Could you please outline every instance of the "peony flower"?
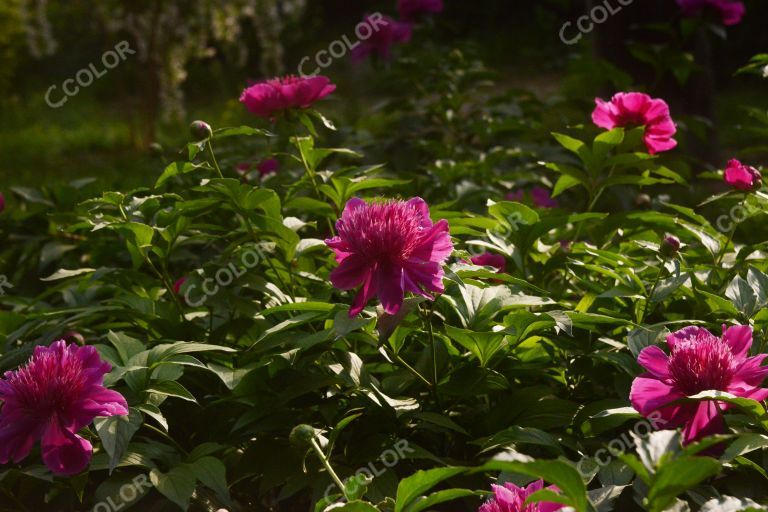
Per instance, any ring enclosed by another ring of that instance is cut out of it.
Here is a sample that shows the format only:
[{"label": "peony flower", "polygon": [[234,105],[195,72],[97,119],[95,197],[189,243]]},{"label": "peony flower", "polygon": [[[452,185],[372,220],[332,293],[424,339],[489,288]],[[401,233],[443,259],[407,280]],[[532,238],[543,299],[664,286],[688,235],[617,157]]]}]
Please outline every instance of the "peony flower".
[{"label": "peony flower", "polygon": [[[540,186],[534,186],[529,193],[531,200],[536,207],[549,209],[550,208],[557,208],[559,204],[557,200],[552,199],[549,190]],[[526,193],[522,190],[516,190],[518,191],[506,193],[505,199],[510,201],[521,202],[525,201]]]},{"label": "peony flower", "polygon": [[753,167],[742,164],[739,160],[731,159],[728,163],[724,173],[724,181],[732,187],[741,190],[752,190],[760,188],[762,184],[762,177],[760,171]]},{"label": "peony flower", "polygon": [[[278,160],[274,158],[269,158],[261,161],[255,166],[262,178],[268,175],[276,173],[279,169],[280,165]],[[253,163],[243,162],[236,165],[235,169],[237,173],[246,178],[248,173],[253,169],[254,165]]]},{"label": "peony flower", "polygon": [[[526,487],[519,487],[511,483],[506,483],[502,486],[498,485],[492,485],[494,496],[479,508],[478,512],[553,512],[563,509],[565,506],[561,504],[549,502],[542,502],[525,504],[525,502],[530,495],[545,488],[543,480],[538,480],[530,484]],[[546,488],[555,492],[560,492],[556,486],[550,486]]]},{"label": "peony flower", "polygon": [[727,26],[732,26],[740,23],[746,12],[746,7],[741,1],[731,0],[676,0],[685,16],[696,16],[702,13],[707,8],[713,9],[717,11],[721,18],[722,23]]},{"label": "peony flower", "polygon": [[747,357],[752,343],[752,328],[748,326],[723,327],[723,337],[716,337],[704,328],[691,326],[666,336],[670,352],[669,356],[658,346],[645,347],[639,355],[638,362],[648,371],[635,379],[632,385],[630,396],[633,407],[645,417],[657,412],[664,426],[673,428],[683,425],[684,443],[690,443],[703,437],[724,432],[725,426],[720,411],[729,408],[728,404],[714,401],[673,404],[677,400],[709,390],[724,391],[736,396],[762,401],[768,398],[768,388],[759,387],[768,373],[768,368],[760,366],[768,354]]},{"label": "peony flower", "polygon": [[289,109],[308,108],[315,102],[331,94],[337,88],[326,76],[300,77],[290,76],[268,80],[251,85],[242,92],[240,100],[250,112],[259,117],[272,118],[278,114]]},{"label": "peony flower", "polygon": [[103,385],[103,377],[112,369],[109,364],[101,360],[95,348],[90,346],[67,345],[64,340],[54,342],[50,347],[37,346],[32,357],[26,366],[14,371],[6,372],[0,383],[0,400],[3,404],[0,413],[0,464],[17,463],[26,458],[37,440],[41,440],[42,456],[45,465],[56,474],[73,475],[87,468],[92,455],[92,445],[76,433],[89,424],[98,416],[128,415],[128,406],[125,399],[120,393],[107,389]]},{"label": "peony flower", "polygon": [[4,211],[5,207],[5,203],[6,203],[4,195],[0,192],[0,213],[2,213]]},{"label": "peony flower", "polygon": [[390,17],[386,16],[375,17],[367,15],[363,22],[373,28],[373,32],[369,38],[360,42],[351,52],[352,59],[359,62],[373,53],[384,59],[389,59],[391,56],[391,48],[394,43],[404,43],[410,41],[412,34],[412,25],[409,23],[399,22]]},{"label": "peony flower", "polygon": [[444,8],[443,0],[398,0],[398,10],[401,18],[405,21],[413,21],[421,15],[424,14],[436,14],[441,12]]},{"label": "peony flower", "polygon": [[551,198],[549,190],[543,187],[537,186],[531,189],[530,194],[533,201],[534,205],[540,208],[558,208],[558,201]]},{"label": "peony flower", "polygon": [[263,159],[257,166],[257,169],[262,177],[267,175],[276,173],[279,169],[280,165],[278,160],[274,158]]},{"label": "peony flower", "polygon": [[501,273],[505,272],[506,268],[506,259],[503,255],[488,253],[490,252],[485,252],[479,255],[471,257],[471,262],[476,265],[483,266],[490,266],[495,268]]},{"label": "peony flower", "polygon": [[673,149],[678,143],[672,138],[676,132],[676,126],[671,118],[668,105],[662,99],[654,99],[646,94],[634,92],[615,94],[608,103],[596,97],[596,107],[592,115],[593,122],[599,127],[610,130],[619,127],[633,128],[640,126],[645,126],[644,141],[649,153],[654,154]]},{"label": "peony flower", "polygon": [[336,224],[338,236],[324,241],[335,253],[339,266],[330,273],[330,280],[334,286],[342,290],[350,290],[362,285],[351,307],[349,316],[357,315],[374,296],[378,297],[386,313],[396,315],[403,301],[405,292],[420,294],[431,299],[429,292],[443,293],[443,264],[452,253],[453,247],[446,219],[433,224],[425,201],[418,197],[405,201],[389,201],[369,204],[358,198],[351,199],[346,205],[341,217]]}]

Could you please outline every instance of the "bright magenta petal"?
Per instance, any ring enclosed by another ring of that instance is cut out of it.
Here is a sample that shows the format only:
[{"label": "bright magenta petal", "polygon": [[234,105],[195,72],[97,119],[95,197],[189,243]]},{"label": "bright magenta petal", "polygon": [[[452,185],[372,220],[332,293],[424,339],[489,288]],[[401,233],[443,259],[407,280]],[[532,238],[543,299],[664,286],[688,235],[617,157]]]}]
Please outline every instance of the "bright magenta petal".
[{"label": "bright magenta petal", "polygon": [[57,419],[52,419],[42,438],[41,444],[43,459],[47,467],[56,474],[67,475],[74,475],[84,470],[89,464],[92,454],[92,446],[87,440],[62,427]]},{"label": "bright magenta petal", "polygon": [[665,379],[669,378],[669,374],[668,365],[669,359],[666,353],[657,346],[650,346],[643,349],[638,356],[638,363],[657,378],[661,379]]},{"label": "bright magenta petal", "polygon": [[693,418],[685,427],[683,431],[684,443],[687,444],[705,437],[725,432],[725,425],[722,416],[718,410],[716,402],[712,401],[704,401],[699,403],[695,414]]}]

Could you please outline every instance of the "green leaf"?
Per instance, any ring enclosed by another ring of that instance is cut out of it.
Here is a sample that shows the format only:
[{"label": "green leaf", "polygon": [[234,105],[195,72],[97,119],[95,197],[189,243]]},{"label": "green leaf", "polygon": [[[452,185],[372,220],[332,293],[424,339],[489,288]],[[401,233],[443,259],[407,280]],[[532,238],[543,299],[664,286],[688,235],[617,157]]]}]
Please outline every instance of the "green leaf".
[{"label": "green leaf", "polygon": [[660,512],[667,509],[674,501],[676,497],[707,479],[718,474],[721,468],[720,463],[715,459],[707,457],[690,457],[686,456],[674,459],[664,464],[654,476],[652,483],[649,488],[647,499],[649,503],[651,512]]},{"label": "green leaf", "polygon": [[395,508],[395,512],[404,512],[407,506],[416,500],[424,493],[441,482],[466,471],[466,468],[460,467],[447,467],[445,468],[437,468],[424,471],[419,471],[411,476],[400,481],[397,490]]},{"label": "green leaf", "polygon": [[185,511],[189,508],[189,501],[195,489],[197,479],[187,463],[172,468],[168,473],[162,473],[154,468],[150,473],[150,480],[156,489],[167,498]]},{"label": "green leaf", "polygon": [[189,162],[180,162],[173,162],[166,167],[161,175],[157,180],[155,184],[155,188],[158,188],[171,178],[180,174],[184,174],[192,172],[199,169],[211,169],[207,164],[196,164]]},{"label": "green leaf", "polygon": [[103,446],[109,457],[109,468],[110,472],[114,470],[120,462],[125,454],[131,439],[143,423],[142,414],[136,409],[130,407],[128,416],[119,416],[117,415],[104,418],[95,418],[94,424]]},{"label": "green leaf", "polygon": [[206,456],[198,459],[189,465],[190,469],[197,479],[207,487],[213,490],[222,501],[228,506],[232,506],[232,502],[229,491],[226,478],[226,469],[223,463],[214,457]]},{"label": "green leaf", "polygon": [[174,397],[197,403],[194,397],[184,386],[177,382],[173,381],[161,381],[153,384],[144,391],[157,394],[164,396]]}]

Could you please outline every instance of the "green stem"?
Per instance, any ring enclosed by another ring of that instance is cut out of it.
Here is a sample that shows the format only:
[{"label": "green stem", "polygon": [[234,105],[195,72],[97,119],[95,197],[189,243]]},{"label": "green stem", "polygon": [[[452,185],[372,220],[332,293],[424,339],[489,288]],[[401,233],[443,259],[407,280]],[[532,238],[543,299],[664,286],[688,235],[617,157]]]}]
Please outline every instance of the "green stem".
[{"label": "green stem", "polygon": [[644,307],[643,314],[641,318],[639,323],[642,323],[645,319],[649,312],[649,308],[651,303],[651,300],[656,290],[663,272],[666,268],[663,263],[662,263],[657,274],[651,290],[648,296]]},{"label": "green stem", "polygon": [[224,178],[220,168],[217,162],[213,149],[211,139],[208,139],[206,146],[211,158],[211,163],[213,164],[214,168],[217,172],[219,178]]},{"label": "green stem", "polygon": [[437,356],[437,349],[434,337],[432,322],[432,318],[434,311],[434,304],[432,303],[429,307],[425,321],[427,325],[431,351],[432,360],[433,386],[432,386],[436,403],[439,408],[440,404],[438,390],[438,385],[439,379],[438,379]]},{"label": "green stem", "polygon": [[311,440],[311,444],[321,462],[340,490],[346,497],[346,489],[344,484],[338,476],[330,464],[330,463],[320,447],[317,443],[314,437]]}]

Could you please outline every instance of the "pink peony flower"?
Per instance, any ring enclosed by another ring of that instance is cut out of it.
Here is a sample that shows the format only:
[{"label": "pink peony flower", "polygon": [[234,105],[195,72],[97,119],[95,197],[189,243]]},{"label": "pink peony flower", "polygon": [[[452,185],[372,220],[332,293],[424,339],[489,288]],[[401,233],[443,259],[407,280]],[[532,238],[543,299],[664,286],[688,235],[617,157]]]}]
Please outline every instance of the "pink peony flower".
[{"label": "pink peony flower", "polygon": [[[536,186],[531,189],[529,193],[531,200],[536,207],[541,208],[556,208],[560,205],[557,200],[552,199],[549,190],[540,186]],[[516,190],[518,191],[506,193],[505,199],[510,201],[521,202],[525,202],[526,193],[522,190]]]},{"label": "pink peony flower", "polygon": [[662,99],[654,99],[646,94],[634,92],[615,94],[608,103],[596,97],[596,107],[592,115],[593,122],[599,127],[610,130],[619,127],[633,128],[640,126],[645,126],[644,141],[649,153],[654,154],[673,149],[678,143],[672,138],[676,132],[676,126],[671,118],[668,105]]},{"label": "pink peony flower", "polygon": [[543,187],[537,186],[532,188],[530,192],[534,205],[540,208],[558,208],[558,201],[551,198],[549,190]]},{"label": "pink peony flower", "polygon": [[723,327],[723,336],[718,338],[702,327],[690,326],[667,336],[670,356],[657,346],[646,347],[639,355],[638,362],[648,371],[634,380],[630,395],[633,407],[646,417],[655,412],[660,415],[659,423],[672,428],[684,425],[684,440],[686,444],[706,436],[724,432],[725,426],[720,411],[730,408],[727,403],[707,401],[671,405],[674,401],[709,390],[725,391],[736,396],[762,401],[768,398],[768,388],[759,387],[768,373],[768,368],[760,366],[768,354],[747,357],[752,343],[752,328],[748,326]]},{"label": "pink peony flower", "polygon": [[443,0],[398,0],[398,10],[401,18],[405,21],[413,21],[421,15],[424,14],[436,14],[441,12],[444,8]]},{"label": "pink peony flower", "polygon": [[[530,495],[545,488],[543,480],[539,480],[530,484],[526,487],[519,487],[511,483],[506,483],[502,486],[498,485],[492,485],[494,497],[480,507],[478,512],[553,512],[563,509],[565,506],[561,504],[549,502],[542,502],[525,504],[525,502]],[[559,493],[559,489],[555,486],[550,486],[546,488]]]},{"label": "pink peony flower", "polygon": [[423,199],[417,197],[407,201],[389,201],[369,204],[358,198],[351,199],[346,205],[342,215],[336,224],[337,236],[324,242],[335,252],[339,266],[330,273],[331,284],[342,290],[350,290],[362,285],[350,309],[350,316],[357,315],[373,297],[377,295],[387,314],[396,314],[401,306],[406,291],[432,298],[428,292],[443,293],[443,265],[454,249],[449,233],[447,220],[440,220],[434,225],[430,219],[428,206]]},{"label": "pink peony flower", "polygon": [[741,1],[731,0],[676,0],[685,16],[696,16],[702,13],[705,9],[709,8],[717,11],[721,18],[723,24],[727,26],[732,26],[740,23],[746,12],[746,7]]},{"label": "pink peony flower", "polygon": [[404,43],[410,41],[412,34],[412,25],[409,23],[399,22],[388,16],[375,17],[371,16],[366,16],[363,22],[374,28],[373,32],[369,38],[359,43],[351,52],[352,59],[356,61],[361,61],[373,53],[384,59],[389,59],[391,56],[391,48],[394,43]]},{"label": "pink peony flower", "polygon": [[488,253],[490,252],[485,252],[482,254],[478,255],[471,258],[471,262],[476,265],[483,266],[490,266],[495,268],[501,273],[505,272],[506,268],[506,259],[503,255]]},{"label": "pink peony flower", "polygon": [[240,100],[250,112],[259,117],[272,118],[278,114],[289,109],[308,108],[315,102],[331,94],[336,88],[326,76],[300,77],[290,76],[268,80],[251,85],[242,92]]},{"label": "pink peony flower", "polygon": [[92,445],[76,433],[89,424],[98,416],[128,415],[128,406],[122,394],[103,387],[103,377],[112,369],[109,364],[101,360],[95,348],[91,346],[68,345],[61,339],[48,347],[37,346],[27,365],[15,371],[6,372],[0,383],[0,400],[3,404],[0,414],[0,464],[17,463],[27,457],[36,441],[41,439],[42,455],[45,465],[56,474],[73,475],[87,468],[92,455]]},{"label": "pink peony flower", "polygon": [[261,176],[263,177],[267,175],[276,173],[279,169],[280,165],[278,160],[274,158],[269,158],[261,161],[257,166],[257,168]]},{"label": "pink peony flower", "polygon": [[740,190],[752,190],[760,188],[762,184],[762,177],[760,171],[753,167],[742,164],[739,160],[733,159],[729,161],[724,173],[724,181],[729,185]]}]

